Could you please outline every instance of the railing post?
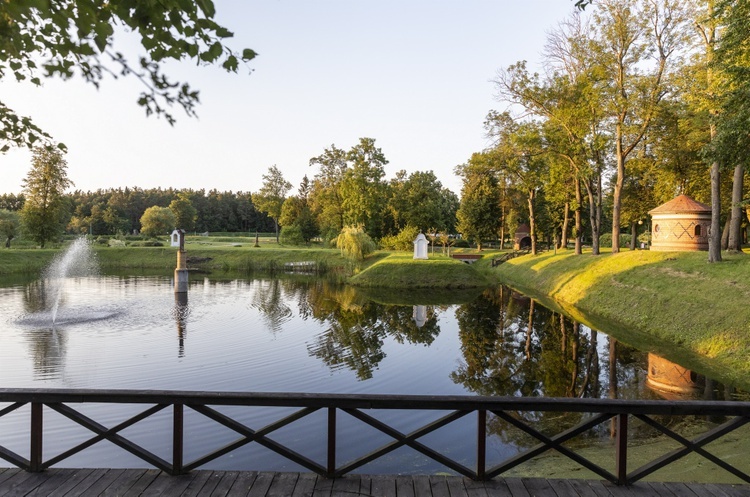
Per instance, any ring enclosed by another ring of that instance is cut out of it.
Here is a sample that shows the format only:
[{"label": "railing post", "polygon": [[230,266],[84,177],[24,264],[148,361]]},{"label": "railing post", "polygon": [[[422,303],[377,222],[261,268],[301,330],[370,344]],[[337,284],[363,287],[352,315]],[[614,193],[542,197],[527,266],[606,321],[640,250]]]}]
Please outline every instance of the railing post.
[{"label": "railing post", "polygon": [[173,453],[172,474],[177,475],[182,474],[183,470],[184,435],[184,405],[176,403],[173,406]]},{"label": "railing post", "polygon": [[31,402],[31,421],[30,452],[30,463],[29,470],[32,472],[42,472],[43,450],[43,404],[38,402]]},{"label": "railing post", "polygon": [[328,448],[327,455],[327,477],[332,478],[334,475],[336,467],[336,407],[328,407],[328,437],[327,444]]},{"label": "railing post", "polygon": [[628,422],[628,413],[622,413],[617,416],[616,450],[616,461],[617,485],[623,485],[627,484],[627,462]]},{"label": "railing post", "polygon": [[485,478],[486,462],[486,410],[482,409],[477,409],[477,466],[476,471],[478,480],[482,480]]}]

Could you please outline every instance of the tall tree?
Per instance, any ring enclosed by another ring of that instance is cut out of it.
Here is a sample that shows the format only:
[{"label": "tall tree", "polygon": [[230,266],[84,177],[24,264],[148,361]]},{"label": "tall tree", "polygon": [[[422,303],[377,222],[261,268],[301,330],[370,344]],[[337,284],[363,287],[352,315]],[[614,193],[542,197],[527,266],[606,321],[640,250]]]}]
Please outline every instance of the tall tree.
[{"label": "tall tree", "polygon": [[593,41],[593,53],[610,85],[611,92],[605,106],[613,124],[613,136],[615,145],[616,177],[613,199],[612,220],[612,253],[619,252],[619,237],[621,229],[622,196],[627,173],[627,161],[644,138],[655,115],[660,101],[668,91],[669,62],[677,55],[677,51],[685,48],[685,35],[688,19],[680,0],[604,0],[597,2],[593,17],[597,33]]},{"label": "tall tree", "polygon": [[309,162],[310,166],[318,166],[319,170],[314,176],[308,197],[311,208],[316,217],[322,236],[326,240],[331,240],[339,234],[344,225],[342,200],[340,192],[340,186],[348,167],[346,151],[331,144],[331,148],[325,149],[321,155],[311,158]]},{"label": "tall tree", "polygon": [[176,227],[188,231],[190,231],[194,229],[197,217],[197,210],[193,205],[187,192],[180,192],[175,199],[170,202],[169,207],[175,217]]},{"label": "tall tree", "polygon": [[[223,43],[234,34],[214,21],[216,11],[212,0],[161,0],[157,2],[133,2],[129,0],[57,0],[53,1],[0,1],[0,79],[10,74],[18,81],[27,81],[39,87],[42,78],[57,76],[68,80],[77,73],[86,81],[98,87],[106,76],[133,77],[144,85],[137,102],[147,113],[162,116],[171,124],[174,118],[168,108],[175,103],[191,116],[195,115],[195,107],[199,100],[198,92],[185,83],[171,80],[163,71],[163,64],[170,60],[192,59],[201,64],[220,64],[225,71],[236,72],[241,61],[249,61],[257,55],[253,50],[245,49],[239,54]],[[28,117],[21,117],[0,101],[0,151],[7,151],[10,146],[31,146],[52,138]],[[127,59],[115,46],[115,26],[122,26],[135,35],[146,53],[135,63]]]},{"label": "tall tree", "polygon": [[344,225],[362,225],[370,236],[377,239],[383,235],[384,221],[384,215],[386,207],[388,185],[383,179],[385,175],[384,167],[388,162],[380,148],[375,146],[375,139],[369,138],[360,138],[359,143],[349,150],[346,157],[350,166],[346,171],[340,185]]},{"label": "tall tree", "polygon": [[39,147],[33,150],[32,167],[23,182],[24,195],[26,200],[20,213],[25,232],[43,248],[46,242],[53,240],[61,234],[65,226],[66,206],[63,195],[66,189],[74,184],[67,178],[67,163],[60,151],[55,149],[44,147]]},{"label": "tall tree", "polygon": [[500,190],[496,176],[492,171],[496,169],[492,164],[496,156],[487,152],[473,154],[467,164],[458,168],[457,172],[462,176],[463,183],[459,208],[457,214],[457,231],[466,239],[475,242],[481,251],[483,240],[492,239],[498,236],[502,225],[502,216]]},{"label": "tall tree", "polygon": [[262,175],[263,180],[263,184],[260,190],[252,196],[253,202],[258,210],[265,213],[274,220],[276,238],[277,244],[279,240],[279,220],[284,202],[287,193],[292,187],[291,183],[284,179],[283,174],[275,164],[269,168],[267,174]]}]

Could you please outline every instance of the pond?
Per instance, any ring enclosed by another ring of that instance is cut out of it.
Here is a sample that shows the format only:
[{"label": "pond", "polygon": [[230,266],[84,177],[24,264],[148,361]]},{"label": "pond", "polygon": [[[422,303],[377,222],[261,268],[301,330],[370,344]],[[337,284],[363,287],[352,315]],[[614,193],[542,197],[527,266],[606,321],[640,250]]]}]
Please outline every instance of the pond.
[{"label": "pond", "polygon": [[[476,294],[460,294],[461,303],[437,303],[434,293],[410,294],[409,305],[379,303],[356,289],[311,276],[218,279],[192,274],[188,294],[173,294],[172,279],[164,276],[111,275],[67,278],[60,290],[51,291],[48,280],[0,281],[0,376],[4,388],[64,388],[464,395],[579,397],[643,399],[713,398],[732,399],[743,394],[656,356],[620,344],[603,333],[574,322],[503,286]],[[363,473],[430,472],[446,470],[405,448],[361,468]],[[253,459],[252,469],[299,470],[295,465],[254,445],[213,462],[209,467],[237,469],[239,462]],[[128,454],[104,443],[61,463],[65,467],[144,465]],[[499,424],[490,425],[490,459],[509,457],[533,442]],[[0,419],[0,444],[23,454],[26,448],[27,413]],[[68,420],[46,417],[52,427],[44,445],[51,453],[84,436]],[[474,431],[473,425],[456,423],[425,438],[447,452]],[[113,421],[122,415],[111,406],[86,406],[84,411]],[[209,445],[234,438],[199,426],[205,432],[196,443]],[[355,445],[371,441],[344,421],[340,426]],[[291,440],[320,425],[294,428],[281,435]],[[562,423],[550,413],[537,419],[540,427]],[[419,412],[399,420],[407,425],[423,421]],[[301,447],[302,451],[318,455],[323,447]],[[59,295],[59,308],[53,325],[51,310]],[[473,453],[451,455],[472,460]]]}]

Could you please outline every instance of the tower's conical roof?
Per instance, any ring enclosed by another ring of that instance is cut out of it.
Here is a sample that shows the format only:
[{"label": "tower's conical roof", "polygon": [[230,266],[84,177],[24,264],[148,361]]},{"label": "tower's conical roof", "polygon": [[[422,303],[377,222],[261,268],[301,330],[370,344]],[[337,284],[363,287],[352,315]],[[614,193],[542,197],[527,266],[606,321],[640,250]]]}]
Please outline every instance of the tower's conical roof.
[{"label": "tower's conical roof", "polygon": [[679,195],[673,199],[649,211],[649,214],[670,213],[683,213],[706,212],[711,212],[711,207],[695,200],[687,195]]}]

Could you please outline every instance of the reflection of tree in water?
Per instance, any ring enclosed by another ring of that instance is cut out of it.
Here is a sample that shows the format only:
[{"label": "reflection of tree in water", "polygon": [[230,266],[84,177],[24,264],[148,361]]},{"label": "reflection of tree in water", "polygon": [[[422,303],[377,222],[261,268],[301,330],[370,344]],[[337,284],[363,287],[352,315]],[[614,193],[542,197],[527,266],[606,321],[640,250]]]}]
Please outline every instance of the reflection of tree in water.
[{"label": "reflection of tree in water", "polygon": [[258,310],[267,328],[274,334],[281,331],[283,324],[292,318],[292,310],[286,303],[286,299],[283,298],[282,291],[281,280],[277,279],[271,280],[256,280],[258,286],[253,294],[250,306]]},{"label": "reflection of tree in water", "polygon": [[[595,331],[583,328],[577,323],[505,288],[485,292],[479,299],[463,306],[456,312],[464,361],[451,375],[452,380],[481,395],[494,396],[563,397],[600,397],[607,394],[627,398],[642,397],[641,387],[645,361],[645,355],[624,347],[611,347],[609,356],[601,359],[598,347],[602,337]],[[558,433],[562,427],[573,426],[579,423],[583,415],[579,413],[528,412],[514,414],[544,433]],[[489,430],[507,441],[523,446],[537,442],[498,418],[490,417]],[[601,384],[610,384],[609,391],[603,391]],[[608,434],[607,427],[601,427],[600,432]]]},{"label": "reflection of tree in water", "polygon": [[65,334],[53,329],[39,329],[29,332],[26,336],[34,366],[34,374],[37,379],[55,379],[61,377],[66,353],[67,339]]},{"label": "reflection of tree in water", "polygon": [[361,295],[355,288],[335,285],[319,280],[308,288],[308,306],[307,315],[320,322],[328,325],[327,329],[316,337],[313,343],[307,344],[310,355],[319,358],[332,369],[344,367],[355,371],[358,378],[362,380],[371,378],[374,371],[386,355],[382,348],[387,337],[392,336],[397,342],[420,343],[428,345],[434,341],[440,331],[437,310],[431,307],[427,308],[427,320],[420,329],[412,318],[413,308],[409,306],[383,305],[372,302]]},{"label": "reflection of tree in water", "polygon": [[39,313],[51,308],[51,300],[57,297],[57,295],[52,296],[52,286],[47,279],[41,278],[30,283],[25,286],[25,290],[23,294],[23,300],[25,311],[30,314]]}]

